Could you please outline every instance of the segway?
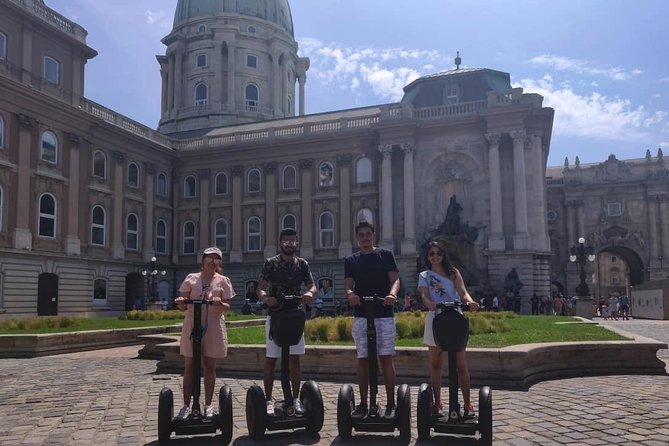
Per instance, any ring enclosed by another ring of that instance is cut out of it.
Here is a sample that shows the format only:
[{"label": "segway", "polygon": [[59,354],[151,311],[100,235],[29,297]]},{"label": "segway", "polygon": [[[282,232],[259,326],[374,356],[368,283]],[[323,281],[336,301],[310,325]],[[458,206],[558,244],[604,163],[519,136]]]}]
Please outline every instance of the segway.
[{"label": "segway", "polygon": [[392,432],[399,429],[401,439],[409,440],[411,436],[410,418],[411,414],[411,402],[410,389],[407,384],[403,384],[398,387],[396,397],[396,410],[394,419],[387,419],[380,415],[377,403],[378,385],[378,371],[375,318],[375,299],[383,302],[384,298],[376,296],[361,297],[362,303],[366,306],[369,386],[369,395],[368,414],[361,418],[355,418],[351,415],[355,408],[355,398],[353,388],[350,384],[344,384],[340,389],[337,402],[337,427],[340,438],[345,441],[349,440],[352,436],[352,430],[364,432]]},{"label": "segway", "polygon": [[160,393],[158,411],[158,438],[161,445],[169,444],[171,433],[174,432],[178,435],[191,435],[221,432],[221,444],[228,445],[232,439],[233,421],[231,388],[227,385],[223,385],[219,392],[219,412],[211,419],[207,419],[201,411],[199,399],[201,390],[201,345],[204,332],[201,322],[202,310],[202,305],[214,305],[210,300],[195,300],[187,299],[184,303],[188,305],[193,305],[194,313],[194,325],[191,335],[193,355],[193,371],[192,394],[193,401],[191,413],[185,420],[178,420],[174,415],[173,391],[165,386]]},{"label": "segway", "polygon": [[434,398],[433,390],[430,384],[422,383],[419,389],[417,408],[417,428],[419,441],[429,440],[431,432],[461,435],[476,435],[476,431],[480,433],[480,444],[491,445],[493,436],[492,403],[492,395],[490,387],[486,386],[479,389],[479,417],[464,417],[460,410],[458,395],[459,388],[457,372],[457,358],[456,353],[465,349],[468,340],[469,328],[468,320],[458,309],[467,309],[468,304],[459,303],[438,303],[433,324],[433,331],[436,344],[444,351],[448,352],[448,382],[449,393],[448,414],[432,413]]},{"label": "segway", "polygon": [[246,399],[246,417],[248,430],[250,438],[255,441],[260,441],[264,439],[266,429],[270,431],[302,428],[304,427],[309,435],[315,435],[322,429],[324,421],[324,410],[323,399],[317,383],[311,380],[304,382],[300,390],[299,398],[305,409],[305,414],[296,414],[293,404],[293,398],[290,379],[290,346],[298,344],[303,334],[306,317],[301,304],[301,296],[288,295],[283,298],[280,305],[271,315],[271,323],[270,334],[272,338],[281,348],[281,383],[284,399],[276,403],[274,416],[267,416],[265,393],[260,386],[254,385],[249,388]]}]

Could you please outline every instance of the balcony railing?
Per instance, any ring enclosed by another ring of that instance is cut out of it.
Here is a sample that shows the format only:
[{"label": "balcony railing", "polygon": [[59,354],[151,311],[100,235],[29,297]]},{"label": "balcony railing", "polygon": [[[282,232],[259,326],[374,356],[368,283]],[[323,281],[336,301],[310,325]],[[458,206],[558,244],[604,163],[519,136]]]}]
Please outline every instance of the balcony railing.
[{"label": "balcony railing", "polygon": [[46,22],[59,29],[71,35],[79,41],[85,44],[86,42],[87,32],[79,25],[71,21],[49,8],[39,3],[35,0],[8,0],[39,17]]}]

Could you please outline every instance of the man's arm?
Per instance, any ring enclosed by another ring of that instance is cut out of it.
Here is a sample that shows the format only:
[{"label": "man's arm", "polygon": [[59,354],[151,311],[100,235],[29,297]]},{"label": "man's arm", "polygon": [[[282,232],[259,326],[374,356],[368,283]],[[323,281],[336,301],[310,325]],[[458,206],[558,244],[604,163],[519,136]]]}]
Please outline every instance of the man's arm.
[{"label": "man's arm", "polygon": [[360,297],[355,294],[354,287],[354,281],[352,277],[345,277],[345,293],[350,304],[350,305],[355,306],[360,304]]},{"label": "man's arm", "polygon": [[390,290],[388,294],[385,298],[384,303],[386,305],[394,306],[397,301],[397,295],[400,289],[400,284],[399,275],[398,271],[389,271],[388,274],[389,280],[391,285]]}]

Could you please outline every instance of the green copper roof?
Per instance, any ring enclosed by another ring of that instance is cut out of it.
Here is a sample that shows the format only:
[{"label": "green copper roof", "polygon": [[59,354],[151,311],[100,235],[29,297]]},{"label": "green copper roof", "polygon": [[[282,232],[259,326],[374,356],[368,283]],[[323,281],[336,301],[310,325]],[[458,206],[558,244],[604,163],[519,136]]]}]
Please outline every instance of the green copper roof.
[{"label": "green copper roof", "polygon": [[288,0],[178,0],[174,18],[174,27],[176,27],[192,18],[229,13],[239,14],[254,17],[272,22],[280,26],[293,36],[294,35],[292,17]]}]

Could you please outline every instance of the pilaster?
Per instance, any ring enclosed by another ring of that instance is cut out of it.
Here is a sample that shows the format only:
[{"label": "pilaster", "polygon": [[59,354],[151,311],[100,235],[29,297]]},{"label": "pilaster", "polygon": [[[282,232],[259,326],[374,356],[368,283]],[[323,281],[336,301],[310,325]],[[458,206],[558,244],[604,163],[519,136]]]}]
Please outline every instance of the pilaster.
[{"label": "pilaster", "polygon": [[79,204],[80,182],[80,147],[81,141],[80,137],[72,133],[68,133],[69,156],[68,201],[66,247],[65,247],[67,255],[80,255],[81,247],[79,236]]},{"label": "pilaster", "polygon": [[197,171],[199,186],[200,200],[199,229],[199,252],[202,252],[211,245],[210,239],[212,231],[211,230],[209,206],[210,200],[211,187],[210,183],[211,171],[210,169],[199,169]]},{"label": "pilaster", "polygon": [[[32,139],[35,123],[34,118],[21,114],[18,115],[19,131],[19,147],[17,169],[17,197],[30,197],[31,162],[32,146]],[[29,200],[17,200],[17,217],[16,226],[13,239],[15,249],[32,249],[32,234],[30,230],[30,207],[35,204]]]},{"label": "pilaster", "polygon": [[154,204],[155,190],[155,182],[156,168],[154,164],[145,162],[143,171],[145,172],[144,186],[145,190],[144,219],[143,257],[145,261],[149,262],[155,255],[154,241],[155,239]]},{"label": "pilaster", "polygon": [[352,154],[338,155],[337,162],[339,169],[340,186],[339,197],[339,207],[340,211],[339,220],[339,239],[338,258],[344,258],[351,254],[352,250],[351,231],[352,218],[351,217],[351,170]]},{"label": "pilaster", "polygon": [[113,202],[112,207],[113,207],[111,239],[112,255],[113,259],[123,259],[125,255],[125,249],[123,241],[123,237],[124,215],[123,211],[124,197],[124,170],[126,162],[124,153],[119,151],[113,151],[113,157],[114,165]]},{"label": "pilaster", "polygon": [[488,167],[489,171],[490,199],[490,219],[489,224],[491,229],[488,241],[488,249],[491,251],[504,251],[506,247],[505,239],[503,234],[502,223],[501,179],[499,152],[499,142],[501,135],[500,133],[489,133],[485,135],[489,145]]},{"label": "pilaster", "polygon": [[514,236],[514,250],[521,250],[529,248],[529,238],[527,216],[527,193],[525,163],[525,149],[526,133],[523,129],[511,132],[511,136],[513,140],[514,188],[515,233]]},{"label": "pilaster", "polygon": [[234,166],[232,169],[232,209],[236,210],[232,214],[232,225],[231,232],[232,238],[231,249],[229,259],[230,263],[241,263],[243,258],[242,251],[242,247],[244,232],[243,227],[241,201],[242,201],[243,179],[242,177],[244,170],[243,166]]},{"label": "pilaster", "polygon": [[380,247],[393,251],[393,224],[392,213],[393,209],[392,204],[392,168],[391,161],[393,145],[381,145],[377,148],[383,157],[381,178],[382,182],[381,197],[381,213],[382,219]]},{"label": "pilaster", "polygon": [[414,162],[415,144],[405,143],[400,145],[404,155],[404,237],[401,244],[401,255],[416,255],[415,221],[415,193],[414,189],[415,185],[414,176]]},{"label": "pilaster", "polygon": [[313,159],[301,159],[299,162],[302,176],[301,180],[302,202],[302,236],[300,239],[300,256],[306,259],[313,259],[313,223],[314,219],[313,212],[312,194],[313,184],[312,177]]},{"label": "pilaster", "polygon": [[266,258],[276,255],[277,251],[277,225],[276,196],[276,187],[277,183],[276,178],[277,166],[277,162],[272,161],[264,164],[263,171],[265,174],[265,217],[266,221],[265,228],[265,241],[264,254]]}]

